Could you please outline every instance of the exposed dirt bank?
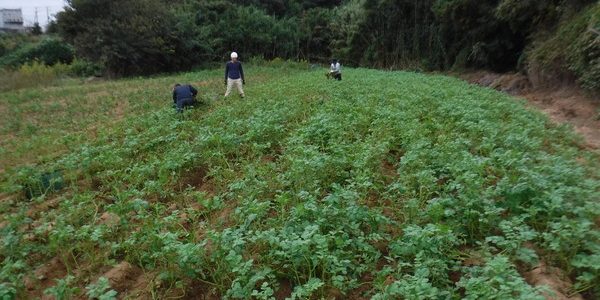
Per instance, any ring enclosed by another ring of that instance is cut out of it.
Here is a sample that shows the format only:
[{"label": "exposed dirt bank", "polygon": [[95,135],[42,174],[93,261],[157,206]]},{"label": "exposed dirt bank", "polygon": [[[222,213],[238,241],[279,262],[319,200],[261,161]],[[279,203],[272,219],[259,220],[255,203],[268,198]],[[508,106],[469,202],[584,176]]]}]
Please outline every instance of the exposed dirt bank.
[{"label": "exposed dirt bank", "polygon": [[548,115],[553,122],[562,123],[566,123],[572,125],[575,131],[583,136],[587,147],[594,149],[600,149],[600,100],[584,93],[578,87],[571,85],[561,85],[553,87],[540,87],[532,85],[531,81],[526,76],[519,74],[500,74],[481,71],[457,75],[461,78],[471,83],[496,89],[518,97],[526,99],[530,105],[537,108]]}]

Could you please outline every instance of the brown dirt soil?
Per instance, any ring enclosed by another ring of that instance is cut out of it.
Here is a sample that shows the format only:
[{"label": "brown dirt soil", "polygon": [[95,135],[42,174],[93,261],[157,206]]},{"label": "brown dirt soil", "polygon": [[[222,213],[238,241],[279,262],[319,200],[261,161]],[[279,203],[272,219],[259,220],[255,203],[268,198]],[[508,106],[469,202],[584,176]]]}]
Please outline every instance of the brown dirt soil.
[{"label": "brown dirt soil", "polygon": [[396,166],[386,159],[383,160],[382,160],[380,168],[382,173],[384,177],[385,178],[391,182],[392,179],[397,176]]},{"label": "brown dirt soil", "polygon": [[183,292],[183,296],[179,296],[179,298],[169,297],[170,299],[195,300],[215,300],[222,299],[211,285],[204,282],[197,280],[195,280],[185,285],[188,287],[183,291],[179,290],[178,292],[181,293]]},{"label": "brown dirt soil", "polygon": [[[0,202],[8,201],[13,200],[11,199],[15,196],[11,194],[0,193]],[[3,171],[1,168],[0,171]]]},{"label": "brown dirt soil", "polygon": [[523,95],[523,97],[529,100],[531,104],[541,110],[548,115],[550,119],[558,123],[567,123],[572,125],[575,131],[583,136],[589,148],[600,149],[600,101],[595,101],[581,94],[575,89],[570,89],[566,88],[547,95],[542,92],[531,92]]},{"label": "brown dirt soil", "polygon": [[207,177],[207,170],[203,167],[198,167],[185,173],[182,177],[179,183],[179,190],[183,190],[189,186],[194,188],[197,190],[203,190],[203,186],[207,180],[206,175]]},{"label": "brown dirt soil", "polygon": [[152,283],[152,277],[145,274],[140,274],[137,278],[133,283],[130,289],[130,291],[120,295],[119,298],[122,299],[151,299],[150,286]]},{"label": "brown dirt soil", "polygon": [[286,298],[290,297],[293,291],[293,284],[288,280],[279,280],[279,288],[275,291],[274,295],[275,299],[280,300],[286,299]]},{"label": "brown dirt soil", "polygon": [[31,275],[24,278],[24,285],[27,292],[27,297],[31,297],[30,299],[51,299],[53,298],[44,294],[44,290],[55,285],[56,283],[55,279],[59,279],[64,278],[67,274],[67,270],[65,265],[58,256],[53,258],[53,259],[37,268],[34,272],[32,277]]},{"label": "brown dirt soil", "polygon": [[120,220],[121,220],[119,216],[113,213],[108,212],[104,212],[100,217],[98,221],[98,224],[103,224],[108,226],[109,227],[113,227],[119,224]]},{"label": "brown dirt soil", "polygon": [[568,296],[568,292],[572,285],[568,278],[560,269],[548,266],[543,261],[538,266],[532,270],[524,274],[526,281],[533,286],[546,286],[549,291],[541,293],[548,299],[555,300],[582,300],[583,298],[577,294],[570,297]]},{"label": "brown dirt soil", "polygon": [[149,286],[152,282],[152,278],[143,272],[140,268],[136,267],[125,261],[122,261],[104,274],[102,276],[108,279],[112,288],[117,291],[120,299],[126,298],[135,299],[146,299],[150,298],[149,291]]},{"label": "brown dirt soil", "polygon": [[226,228],[231,226],[233,221],[233,217],[235,213],[235,206],[230,204],[227,204],[223,209],[219,211],[212,214],[209,218],[209,223],[214,225],[218,224],[222,224],[223,228]]},{"label": "brown dirt soil", "polygon": [[278,159],[279,158],[275,156],[270,154],[269,154],[262,156],[261,161],[264,163],[272,163],[277,161]]},{"label": "brown dirt soil", "polygon": [[128,107],[128,103],[124,101],[117,101],[113,110],[114,117],[118,120],[124,119],[125,113]]},{"label": "brown dirt soil", "polygon": [[481,71],[472,73],[458,75],[459,77],[471,83],[492,88],[516,96],[526,99],[530,105],[542,111],[555,123],[566,123],[572,125],[574,130],[584,138],[587,147],[591,149],[600,149],[600,99],[597,99],[592,96],[584,94],[582,90],[576,86],[567,84],[559,85],[552,89],[539,87],[535,87],[527,76],[519,74],[498,74]]},{"label": "brown dirt soil", "polygon": [[141,271],[126,261],[122,261],[107,272],[102,275],[107,278],[114,289],[118,291],[123,291],[132,285],[131,283],[135,281]]},{"label": "brown dirt soil", "polygon": [[58,207],[59,203],[59,198],[57,197],[52,199],[46,200],[38,204],[33,205],[26,213],[26,216],[32,219],[37,219],[40,213],[48,211],[57,207]]},{"label": "brown dirt soil", "polygon": [[374,279],[372,274],[367,272],[362,276],[362,277],[360,281],[361,285],[357,288],[351,291],[346,295],[338,298],[336,299],[346,299],[365,300],[370,299],[369,297],[365,296],[373,287],[373,283],[372,285]]}]

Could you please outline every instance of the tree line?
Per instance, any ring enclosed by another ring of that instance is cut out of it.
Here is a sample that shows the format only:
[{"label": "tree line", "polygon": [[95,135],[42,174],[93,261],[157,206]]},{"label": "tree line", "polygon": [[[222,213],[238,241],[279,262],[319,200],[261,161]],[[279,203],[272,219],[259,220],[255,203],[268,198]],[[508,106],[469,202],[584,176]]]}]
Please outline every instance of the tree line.
[{"label": "tree line", "polygon": [[435,70],[481,68],[496,71],[525,70],[532,65],[572,74],[589,82],[600,81],[600,42],[593,30],[600,31],[600,4],[594,0],[289,0],[117,0],[68,0],[66,9],[57,16],[53,29],[76,49],[77,56],[103,65],[113,75],[149,74],[190,69],[194,66],[225,60],[229,51],[236,50],[244,57],[280,58],[323,62],[332,57],[340,58],[345,65],[384,68]]}]

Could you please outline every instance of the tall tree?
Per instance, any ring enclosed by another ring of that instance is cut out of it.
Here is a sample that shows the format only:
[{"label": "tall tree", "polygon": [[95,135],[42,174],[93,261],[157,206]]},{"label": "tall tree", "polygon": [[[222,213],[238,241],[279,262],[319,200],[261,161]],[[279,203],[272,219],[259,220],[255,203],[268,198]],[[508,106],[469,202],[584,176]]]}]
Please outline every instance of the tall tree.
[{"label": "tall tree", "polygon": [[104,64],[111,73],[120,75],[139,74],[147,74],[182,69],[191,64],[187,52],[183,49],[181,40],[186,37],[179,36],[175,26],[176,22],[174,15],[165,1],[157,0],[68,0],[66,9],[57,15],[57,24],[62,35],[74,45],[79,56]]},{"label": "tall tree", "polygon": [[35,22],[32,28],[32,32],[30,32],[34,35],[41,35],[42,33],[42,29],[38,22]]}]

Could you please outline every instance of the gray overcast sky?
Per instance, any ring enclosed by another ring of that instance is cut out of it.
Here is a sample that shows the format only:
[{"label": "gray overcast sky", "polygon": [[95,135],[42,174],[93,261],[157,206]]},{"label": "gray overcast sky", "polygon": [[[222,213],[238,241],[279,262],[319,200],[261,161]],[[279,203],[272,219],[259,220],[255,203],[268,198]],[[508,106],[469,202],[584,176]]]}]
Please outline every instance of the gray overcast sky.
[{"label": "gray overcast sky", "polygon": [[65,5],[64,0],[0,0],[0,8],[21,8],[23,11],[24,22],[26,26],[30,26],[33,24],[35,16],[35,8],[38,7],[38,19],[41,26],[45,26],[47,22],[47,18],[46,7],[48,7],[50,18],[53,19],[53,15],[62,10]]}]

